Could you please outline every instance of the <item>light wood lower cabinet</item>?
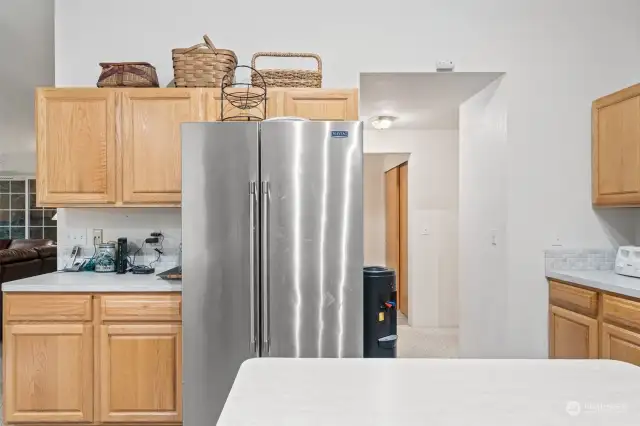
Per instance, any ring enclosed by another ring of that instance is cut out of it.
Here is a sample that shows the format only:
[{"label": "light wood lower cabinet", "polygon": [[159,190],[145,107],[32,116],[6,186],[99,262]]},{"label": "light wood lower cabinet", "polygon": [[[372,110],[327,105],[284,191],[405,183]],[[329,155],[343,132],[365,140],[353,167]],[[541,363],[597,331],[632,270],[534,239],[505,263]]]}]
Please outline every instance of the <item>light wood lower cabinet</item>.
[{"label": "light wood lower cabinet", "polygon": [[640,334],[638,333],[605,323],[602,328],[601,342],[602,352],[602,358],[607,359],[611,359],[628,362],[640,366]]},{"label": "light wood lower cabinet", "polygon": [[619,360],[640,366],[640,300],[571,284],[550,280],[549,331],[549,357],[581,359],[595,358]]},{"label": "light wood lower cabinet", "polygon": [[182,371],[181,296],[177,294],[54,294],[28,294],[4,293],[3,391],[5,424],[112,424],[180,424],[182,420]]},{"label": "light wood lower cabinet", "polygon": [[581,359],[598,358],[598,323],[596,319],[552,305],[550,308],[550,358]]},{"label": "light wood lower cabinet", "polygon": [[5,423],[88,422],[93,421],[93,326],[89,324],[16,324],[5,326],[4,355],[4,389]]},{"label": "light wood lower cabinet", "polygon": [[181,326],[169,324],[113,324],[101,326],[100,349],[100,414],[102,422],[181,422],[181,388],[182,384],[181,369]]}]

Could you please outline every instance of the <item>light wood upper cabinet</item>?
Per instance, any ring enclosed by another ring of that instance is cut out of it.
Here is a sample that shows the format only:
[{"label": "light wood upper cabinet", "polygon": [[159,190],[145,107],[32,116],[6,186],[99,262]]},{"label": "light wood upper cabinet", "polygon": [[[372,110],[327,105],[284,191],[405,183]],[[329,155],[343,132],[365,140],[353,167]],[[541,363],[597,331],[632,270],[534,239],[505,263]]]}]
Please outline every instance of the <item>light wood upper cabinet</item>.
[{"label": "light wood upper cabinet", "polygon": [[146,422],[157,423],[182,421],[181,326],[176,324],[114,324],[101,326],[100,353],[100,417],[102,422]]},{"label": "light wood upper cabinet", "polygon": [[640,205],[640,84],[639,84],[594,101],[592,111],[592,156],[592,179],[593,201],[594,205]]},{"label": "light wood upper cabinet", "polygon": [[[185,122],[220,120],[222,109],[225,116],[242,115],[243,110],[221,100],[221,89],[190,89],[172,88],[150,89],[111,89],[107,88],[71,89],[42,88],[37,90],[37,196],[39,205],[52,207],[101,206],[126,207],[181,206],[181,124]],[[279,116],[297,116],[315,120],[358,120],[358,90],[268,88],[267,93],[267,118]]]},{"label": "light wood upper cabinet", "polygon": [[36,96],[37,132],[37,201],[39,205],[56,204],[109,204],[116,202],[116,93],[112,91],[103,91],[95,89],[39,89]]},{"label": "light wood upper cabinet", "polygon": [[598,358],[598,323],[596,319],[555,306],[550,305],[549,332],[549,358],[583,359]]},{"label": "light wood upper cabinet", "polygon": [[121,102],[122,124],[122,200],[124,204],[130,203],[137,204],[151,203],[160,204],[180,204],[181,198],[181,124],[187,122],[200,121],[199,104],[199,94],[197,90],[160,90],[139,89],[123,92]]},{"label": "light wood upper cabinet", "polygon": [[283,115],[288,116],[295,116],[307,118],[311,120],[320,120],[351,121],[358,120],[358,93],[356,89],[336,90],[312,89],[293,89],[287,90],[283,93]]},{"label": "light wood upper cabinet", "polygon": [[640,366],[640,334],[618,327],[605,323],[602,327],[601,346],[602,350],[602,358],[618,360],[634,364]]},{"label": "light wood upper cabinet", "polygon": [[89,324],[74,324],[25,324],[5,325],[4,357],[4,378],[5,423],[44,423],[48,422],[83,423],[93,422],[93,326]]}]

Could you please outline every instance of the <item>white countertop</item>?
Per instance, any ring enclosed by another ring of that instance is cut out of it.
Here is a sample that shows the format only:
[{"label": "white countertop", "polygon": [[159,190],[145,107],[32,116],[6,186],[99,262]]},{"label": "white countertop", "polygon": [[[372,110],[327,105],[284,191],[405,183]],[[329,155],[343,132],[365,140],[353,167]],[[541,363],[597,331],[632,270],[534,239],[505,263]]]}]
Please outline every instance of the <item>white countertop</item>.
[{"label": "white countertop", "polygon": [[546,277],[577,284],[593,288],[623,295],[631,297],[640,298],[640,279],[636,278],[619,275],[612,270],[601,271],[597,270],[552,270],[546,272]]},{"label": "white countertop", "polygon": [[498,426],[589,425],[625,426],[640,425],[640,368],[626,363],[607,360],[489,360],[455,359],[293,359],[259,358],[247,361],[241,367],[218,423],[219,426],[268,425],[384,426],[397,425]]},{"label": "white countertop", "polygon": [[[130,273],[122,274],[86,272],[56,272],[8,282],[2,284],[2,292],[182,292],[182,281],[168,281],[157,278],[155,274],[144,275],[140,274],[136,275]],[[163,272],[164,268],[156,271]]]}]

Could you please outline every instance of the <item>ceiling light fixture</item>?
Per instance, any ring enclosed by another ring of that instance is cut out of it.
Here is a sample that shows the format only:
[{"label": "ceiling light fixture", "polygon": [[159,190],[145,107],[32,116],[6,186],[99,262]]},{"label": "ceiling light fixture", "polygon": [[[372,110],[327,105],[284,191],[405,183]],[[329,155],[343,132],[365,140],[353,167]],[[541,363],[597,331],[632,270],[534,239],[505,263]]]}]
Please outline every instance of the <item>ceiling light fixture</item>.
[{"label": "ceiling light fixture", "polygon": [[374,128],[378,130],[382,130],[389,129],[392,125],[395,120],[397,120],[397,117],[391,116],[378,116],[372,118],[371,123]]}]

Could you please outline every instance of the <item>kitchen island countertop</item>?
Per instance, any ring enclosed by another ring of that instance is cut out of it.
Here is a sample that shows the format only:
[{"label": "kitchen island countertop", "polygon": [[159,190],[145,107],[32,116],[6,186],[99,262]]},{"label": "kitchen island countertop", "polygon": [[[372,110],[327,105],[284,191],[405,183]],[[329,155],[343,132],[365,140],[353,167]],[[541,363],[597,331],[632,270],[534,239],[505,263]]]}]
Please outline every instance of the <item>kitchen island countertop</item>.
[{"label": "kitchen island countertop", "polygon": [[[76,292],[89,293],[112,292],[182,292],[182,281],[168,281],[158,278],[155,273],[146,275],[128,273],[124,274],[85,272],[53,272],[18,280],[2,283],[2,292],[36,292],[43,293],[50,292],[55,293]],[[169,267],[156,271],[161,272]]]},{"label": "kitchen island countertop", "polygon": [[218,422],[218,426],[263,425],[329,425],[333,426],[378,425],[447,425],[451,426],[490,425],[496,426],[589,425],[627,426],[640,424],[640,368],[626,363],[608,360],[411,359],[307,359],[257,358],[245,362],[240,369]]}]

